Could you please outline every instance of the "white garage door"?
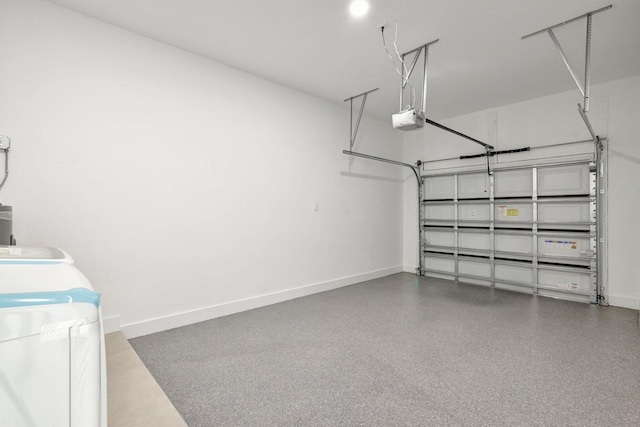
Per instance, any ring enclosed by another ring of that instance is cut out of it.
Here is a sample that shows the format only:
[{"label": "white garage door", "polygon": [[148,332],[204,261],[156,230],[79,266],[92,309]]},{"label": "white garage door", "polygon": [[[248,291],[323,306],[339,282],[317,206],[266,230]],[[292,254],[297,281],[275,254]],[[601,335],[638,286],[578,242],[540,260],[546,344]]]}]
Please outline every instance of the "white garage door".
[{"label": "white garage door", "polygon": [[598,250],[597,161],[583,161],[569,164],[521,167],[496,170],[490,175],[486,172],[466,172],[423,176],[421,215],[420,248],[422,259],[421,274],[458,280],[470,283],[542,295],[596,303],[602,298],[598,280]]}]

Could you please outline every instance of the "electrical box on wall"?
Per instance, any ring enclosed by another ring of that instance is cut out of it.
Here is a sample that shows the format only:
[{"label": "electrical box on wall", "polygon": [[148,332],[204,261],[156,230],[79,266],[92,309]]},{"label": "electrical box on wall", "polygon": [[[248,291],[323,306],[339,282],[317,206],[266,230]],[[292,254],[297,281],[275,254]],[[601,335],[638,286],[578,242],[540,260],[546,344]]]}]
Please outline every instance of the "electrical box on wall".
[{"label": "electrical box on wall", "polygon": [[418,129],[423,127],[425,123],[425,116],[423,112],[414,109],[411,109],[392,115],[392,120],[393,128],[401,130],[411,130]]}]

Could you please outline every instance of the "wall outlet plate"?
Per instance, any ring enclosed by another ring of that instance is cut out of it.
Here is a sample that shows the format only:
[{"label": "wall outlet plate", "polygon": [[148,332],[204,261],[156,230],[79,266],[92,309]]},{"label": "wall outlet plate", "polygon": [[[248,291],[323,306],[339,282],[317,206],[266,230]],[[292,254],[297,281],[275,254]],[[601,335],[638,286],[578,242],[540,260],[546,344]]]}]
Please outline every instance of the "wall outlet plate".
[{"label": "wall outlet plate", "polygon": [[0,149],[4,149],[5,150],[10,148],[10,146],[11,142],[9,137],[4,135],[0,135]]}]

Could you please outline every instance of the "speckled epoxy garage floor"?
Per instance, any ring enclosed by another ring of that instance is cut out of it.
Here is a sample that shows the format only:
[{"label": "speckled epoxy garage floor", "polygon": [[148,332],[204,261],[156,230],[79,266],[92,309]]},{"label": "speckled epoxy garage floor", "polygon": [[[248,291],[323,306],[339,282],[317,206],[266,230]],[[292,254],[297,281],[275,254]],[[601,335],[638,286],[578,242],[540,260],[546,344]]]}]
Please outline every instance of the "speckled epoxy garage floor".
[{"label": "speckled epoxy garage floor", "polygon": [[634,425],[640,425],[640,335],[637,311],[550,299],[401,273],[351,286],[132,340],[132,345],[189,426],[346,425]]}]

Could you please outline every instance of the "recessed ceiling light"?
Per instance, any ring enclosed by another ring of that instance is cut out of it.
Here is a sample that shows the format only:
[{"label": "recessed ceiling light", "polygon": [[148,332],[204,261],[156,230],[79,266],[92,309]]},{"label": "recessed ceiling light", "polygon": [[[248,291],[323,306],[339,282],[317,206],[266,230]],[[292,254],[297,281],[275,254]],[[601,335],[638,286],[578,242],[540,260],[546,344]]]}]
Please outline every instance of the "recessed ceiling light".
[{"label": "recessed ceiling light", "polygon": [[349,9],[352,16],[357,17],[361,17],[365,15],[368,11],[369,9],[369,5],[368,1],[364,0],[355,0],[351,2]]}]

